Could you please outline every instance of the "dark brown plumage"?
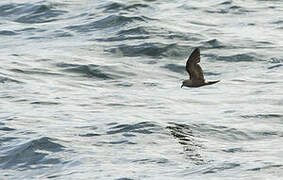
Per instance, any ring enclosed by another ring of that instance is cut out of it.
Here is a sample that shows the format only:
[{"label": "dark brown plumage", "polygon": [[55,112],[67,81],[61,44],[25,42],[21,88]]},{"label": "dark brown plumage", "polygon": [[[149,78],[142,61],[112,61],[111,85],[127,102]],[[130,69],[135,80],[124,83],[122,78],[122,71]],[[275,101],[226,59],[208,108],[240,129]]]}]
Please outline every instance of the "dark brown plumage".
[{"label": "dark brown plumage", "polygon": [[201,67],[198,63],[200,62],[200,49],[196,47],[189,57],[186,63],[186,71],[189,73],[190,79],[183,81],[183,83],[181,87],[185,86],[190,87],[198,87],[206,85],[210,85],[218,82],[220,81],[214,81],[206,82],[204,78],[203,71]]}]

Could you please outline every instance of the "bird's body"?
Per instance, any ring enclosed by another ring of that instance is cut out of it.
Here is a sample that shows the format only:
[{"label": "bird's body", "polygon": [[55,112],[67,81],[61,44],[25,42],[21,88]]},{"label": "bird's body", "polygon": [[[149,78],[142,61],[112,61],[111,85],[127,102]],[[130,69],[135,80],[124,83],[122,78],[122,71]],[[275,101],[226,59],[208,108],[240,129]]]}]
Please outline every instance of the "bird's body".
[{"label": "bird's body", "polygon": [[186,80],[184,80],[181,87],[185,86],[188,87],[198,87],[214,84],[220,81],[209,81],[207,82],[205,81],[202,69],[198,63],[200,62],[200,52],[199,48],[196,48],[191,54],[186,63],[186,70],[189,74],[190,75],[190,79]]},{"label": "bird's body", "polygon": [[204,83],[204,81],[200,80],[195,80],[187,79],[189,80],[185,80],[184,79],[183,84],[182,86],[193,87],[199,87],[203,85]]}]

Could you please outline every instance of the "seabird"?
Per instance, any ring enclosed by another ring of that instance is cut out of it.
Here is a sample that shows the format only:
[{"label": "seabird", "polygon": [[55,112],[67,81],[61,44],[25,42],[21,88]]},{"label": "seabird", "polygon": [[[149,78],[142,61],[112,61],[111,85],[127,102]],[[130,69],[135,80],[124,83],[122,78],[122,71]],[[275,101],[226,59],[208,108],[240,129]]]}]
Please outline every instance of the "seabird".
[{"label": "seabird", "polygon": [[207,85],[215,84],[215,83],[219,82],[219,80],[215,81],[209,81],[207,82],[205,81],[202,69],[198,63],[200,62],[200,50],[199,48],[195,48],[193,52],[191,54],[186,63],[186,71],[189,73],[190,79],[184,80],[182,83],[181,89],[183,86],[190,87],[199,87]]}]

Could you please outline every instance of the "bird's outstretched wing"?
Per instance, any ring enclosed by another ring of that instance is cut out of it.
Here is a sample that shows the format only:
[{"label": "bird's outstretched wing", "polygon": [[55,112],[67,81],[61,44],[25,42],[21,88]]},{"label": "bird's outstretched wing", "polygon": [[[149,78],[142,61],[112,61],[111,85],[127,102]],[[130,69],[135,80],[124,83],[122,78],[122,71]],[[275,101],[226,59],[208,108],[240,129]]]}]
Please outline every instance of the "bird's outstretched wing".
[{"label": "bird's outstretched wing", "polygon": [[189,73],[191,81],[192,80],[204,80],[204,77],[202,69],[198,63],[200,62],[200,52],[199,48],[196,48],[191,54],[186,63],[186,71]]}]

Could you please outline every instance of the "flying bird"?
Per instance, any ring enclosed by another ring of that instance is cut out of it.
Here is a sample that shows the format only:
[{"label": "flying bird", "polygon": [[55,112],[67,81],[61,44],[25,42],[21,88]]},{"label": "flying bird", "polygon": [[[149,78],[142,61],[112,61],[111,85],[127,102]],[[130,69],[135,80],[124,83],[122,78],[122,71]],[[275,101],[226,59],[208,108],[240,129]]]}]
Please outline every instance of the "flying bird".
[{"label": "flying bird", "polygon": [[211,85],[216,83],[220,81],[219,80],[215,81],[205,81],[202,69],[198,63],[200,62],[200,50],[199,48],[195,48],[193,52],[191,54],[186,63],[186,71],[189,73],[190,79],[184,80],[182,83],[181,89],[183,86],[190,87],[199,87],[207,85]]}]

